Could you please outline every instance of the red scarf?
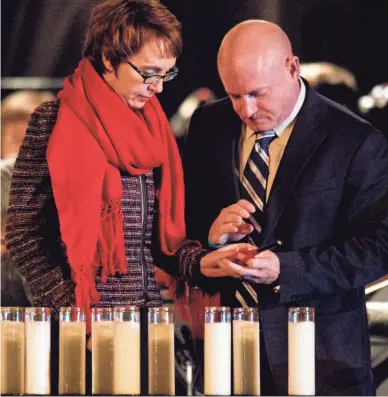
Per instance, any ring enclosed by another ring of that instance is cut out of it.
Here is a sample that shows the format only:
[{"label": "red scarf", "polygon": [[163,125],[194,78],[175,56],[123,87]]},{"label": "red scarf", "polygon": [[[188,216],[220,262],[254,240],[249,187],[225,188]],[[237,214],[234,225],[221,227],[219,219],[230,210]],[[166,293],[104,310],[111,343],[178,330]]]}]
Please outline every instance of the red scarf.
[{"label": "red scarf", "polygon": [[120,170],[136,175],[150,173],[154,167],[161,167],[161,186],[156,193],[159,199],[159,233],[161,249],[167,255],[173,255],[185,239],[183,173],[179,153],[167,119],[156,97],[150,99],[141,111],[136,111],[128,107],[123,101],[103,80],[95,71],[89,60],[84,59],[80,63],[74,75],[66,79],[63,90],[58,95],[61,100],[57,121],[48,145],[47,158],[55,201],[59,216],[61,236],[66,246],[68,259],[72,270],[72,276],[76,284],[76,305],[89,310],[91,304],[96,304],[100,298],[95,285],[95,270],[101,265],[103,281],[116,272],[127,273],[127,264],[124,247],[123,216],[121,205],[122,189]]}]

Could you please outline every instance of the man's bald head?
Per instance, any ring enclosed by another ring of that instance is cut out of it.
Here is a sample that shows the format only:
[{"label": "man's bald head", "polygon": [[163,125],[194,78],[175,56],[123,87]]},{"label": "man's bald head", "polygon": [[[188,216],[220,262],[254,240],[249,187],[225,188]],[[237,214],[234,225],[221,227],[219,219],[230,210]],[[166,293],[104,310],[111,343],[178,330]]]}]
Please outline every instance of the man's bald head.
[{"label": "man's bald head", "polygon": [[267,21],[261,20],[250,20],[241,23],[232,28],[225,36],[221,44],[218,55],[218,63],[221,64],[224,59],[228,62],[239,62],[237,61],[251,58],[260,57],[270,62],[275,62],[292,55],[292,46],[285,32],[277,25]]},{"label": "man's bald head", "polygon": [[[238,24],[226,34],[221,44],[218,55],[218,70],[225,89],[232,100],[235,111],[251,128],[258,129],[273,128],[284,120],[292,110],[299,93],[299,59],[293,55],[291,43],[284,31],[277,25],[267,21],[259,20],[250,20]],[[252,100],[248,101],[243,99],[253,94],[257,95],[256,106],[253,106]]]}]

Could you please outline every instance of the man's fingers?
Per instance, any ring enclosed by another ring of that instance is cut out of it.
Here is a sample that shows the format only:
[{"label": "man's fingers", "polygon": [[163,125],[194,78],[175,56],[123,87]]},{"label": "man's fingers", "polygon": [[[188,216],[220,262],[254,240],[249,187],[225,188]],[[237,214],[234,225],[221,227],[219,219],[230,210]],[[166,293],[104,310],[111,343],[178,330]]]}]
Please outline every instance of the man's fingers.
[{"label": "man's fingers", "polygon": [[233,234],[240,234],[245,236],[247,234],[251,233],[253,230],[253,226],[249,225],[244,222],[242,224],[232,223],[226,223],[222,224],[218,227],[216,233],[214,230],[211,234],[212,236],[216,235]]},{"label": "man's fingers", "polygon": [[220,220],[225,221],[229,218],[228,217],[233,215],[242,218],[246,219],[250,217],[251,213],[250,211],[241,206],[237,204],[233,204],[230,206],[225,208],[221,211],[219,216]]},{"label": "man's fingers", "polygon": [[244,281],[254,283],[261,283],[262,281],[262,280],[256,277],[248,276],[244,276],[243,278],[242,276],[242,281]]},{"label": "man's fingers", "polygon": [[254,229],[254,227],[250,224],[248,224],[244,222],[238,227],[237,233],[243,234],[247,234],[251,233]]},{"label": "man's fingers", "polygon": [[270,278],[259,278],[250,276],[246,276],[242,278],[242,280],[247,282],[259,284],[270,284],[275,281],[274,279]]},{"label": "man's fingers", "polygon": [[253,231],[253,227],[251,225],[247,225],[244,219],[248,219],[255,210],[254,205],[246,200],[239,200],[238,202],[223,209],[221,211],[211,226],[209,232],[209,242],[212,244],[222,244],[231,241],[237,241]]},{"label": "man's fingers", "polygon": [[271,279],[273,282],[278,276],[278,274],[270,269],[266,268],[262,269],[263,268],[253,268],[239,265],[228,259],[224,259],[222,262],[223,264],[223,268],[233,274],[233,277],[254,277],[260,279]]},{"label": "man's fingers", "polygon": [[239,215],[233,213],[228,215],[224,218],[223,223],[228,224],[232,224],[236,226],[240,226],[243,222],[243,217]]},{"label": "man's fingers", "polygon": [[220,226],[219,225],[218,231],[217,229],[218,234],[232,233],[236,233],[238,231],[238,227],[237,225],[228,223],[229,224],[224,224]]},{"label": "man's fingers", "polygon": [[262,269],[267,269],[272,267],[273,266],[273,262],[272,257],[260,257],[260,259],[258,255],[254,258],[253,258],[246,262],[247,266],[251,268]]},{"label": "man's fingers", "polygon": [[253,204],[248,201],[244,199],[242,199],[237,202],[237,205],[244,209],[250,213],[254,213],[256,210]]}]

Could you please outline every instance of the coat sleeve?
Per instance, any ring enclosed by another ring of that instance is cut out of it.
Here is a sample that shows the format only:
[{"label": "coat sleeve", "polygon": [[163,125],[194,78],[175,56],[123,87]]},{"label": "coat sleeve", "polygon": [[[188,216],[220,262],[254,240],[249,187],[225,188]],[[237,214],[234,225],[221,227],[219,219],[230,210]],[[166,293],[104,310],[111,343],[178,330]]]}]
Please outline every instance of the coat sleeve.
[{"label": "coat sleeve", "polygon": [[377,131],[371,128],[359,145],[348,168],[342,195],[342,202],[339,211],[341,219],[333,230],[334,240],[318,246],[309,247],[290,252],[283,252],[277,253],[281,264],[280,277],[280,302],[286,302],[301,299],[307,299],[312,298],[316,295],[328,295],[357,288],[362,288],[367,284],[388,273],[388,143],[385,137]]},{"label": "coat sleeve", "polygon": [[[199,289],[208,294],[212,295],[216,293],[220,290],[225,278],[213,277],[207,277],[202,274],[200,268],[200,261],[210,251],[202,248],[202,246],[199,241],[189,240],[185,240],[180,248],[176,252],[174,255],[167,255],[162,252],[160,248],[160,243],[157,237],[157,233],[153,232],[153,242],[150,248],[151,248],[154,263],[157,267],[178,280],[181,280],[188,284],[189,287]],[[157,226],[154,230],[158,230]]]},{"label": "coat sleeve", "polygon": [[26,281],[32,296],[33,304],[53,308],[55,318],[61,306],[75,306],[75,283],[71,280],[70,267],[67,261],[64,245],[60,238],[58,217],[53,196],[48,167],[46,160],[46,148],[52,129],[55,124],[58,107],[58,101],[43,104],[33,113],[27,130],[25,139],[15,164],[11,189],[6,228],[6,239],[13,261]]}]

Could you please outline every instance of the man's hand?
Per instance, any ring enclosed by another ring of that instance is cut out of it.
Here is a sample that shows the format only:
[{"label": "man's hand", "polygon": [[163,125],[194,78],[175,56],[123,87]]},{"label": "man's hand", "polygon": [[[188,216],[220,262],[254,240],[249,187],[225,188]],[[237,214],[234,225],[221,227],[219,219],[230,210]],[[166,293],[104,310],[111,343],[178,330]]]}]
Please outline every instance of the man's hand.
[{"label": "man's hand", "polygon": [[234,241],[239,241],[254,230],[253,226],[245,222],[244,219],[248,219],[251,214],[255,212],[255,206],[248,201],[243,199],[230,206],[223,209],[212,225],[209,232],[209,242],[214,245],[219,244],[223,244]]},{"label": "man's hand", "polygon": [[255,247],[249,244],[241,243],[239,244],[233,244],[219,249],[215,251],[209,253],[202,258],[200,263],[201,273],[208,277],[224,277],[229,276],[237,278],[241,278],[239,274],[229,266],[224,266],[222,262],[227,260],[227,262],[238,268],[243,267],[237,264],[241,258],[245,256],[242,252],[247,252]]},{"label": "man's hand", "polygon": [[248,281],[256,283],[269,284],[273,283],[279,276],[280,272],[280,262],[278,257],[274,252],[267,250],[256,255],[254,258],[250,259],[246,262],[244,260],[244,254],[240,253],[238,255],[240,262],[246,263],[246,266],[242,266],[241,264],[237,264],[230,260],[230,258],[223,258],[220,262],[221,269],[235,275],[234,277],[242,278],[244,281]]}]

